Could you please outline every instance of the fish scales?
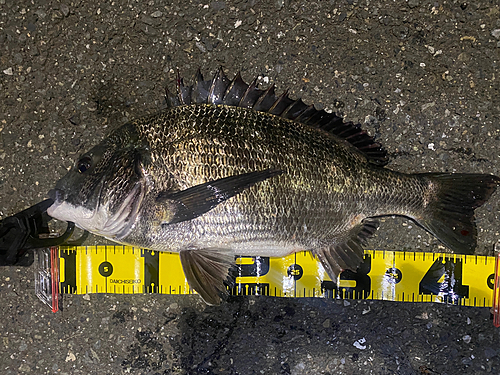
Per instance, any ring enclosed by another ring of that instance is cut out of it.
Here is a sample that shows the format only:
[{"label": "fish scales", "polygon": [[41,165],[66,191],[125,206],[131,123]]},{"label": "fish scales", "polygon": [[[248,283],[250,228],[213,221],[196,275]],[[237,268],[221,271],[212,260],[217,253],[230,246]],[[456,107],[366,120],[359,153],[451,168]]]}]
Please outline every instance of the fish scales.
[{"label": "fish scales", "polygon": [[227,272],[234,267],[234,255],[255,256],[282,256],[306,249],[318,257],[332,281],[345,269],[355,270],[362,261],[363,247],[378,228],[378,216],[399,215],[410,218],[455,252],[472,253],[476,245],[477,230],[474,221],[474,210],[489,198],[500,182],[500,178],[492,175],[435,173],[406,174],[384,168],[387,158],[384,149],[356,125],[284,95],[276,98],[273,86],[264,91],[244,83],[239,74],[231,81],[219,70],[212,80],[204,81],[200,72],[195,86],[186,86],[179,78],[177,95],[166,93],[171,109],[127,123],[82,156],[49,194],[55,203],[46,211],[53,217],[74,222],[82,228],[120,243],[156,250],[179,252],[182,266],[189,284],[210,304],[217,304],[234,274]]},{"label": "fish scales", "polygon": [[[212,246],[222,243],[260,241],[272,240],[286,248],[312,249],[320,243],[332,241],[342,232],[350,229],[353,221],[362,221],[352,213],[362,212],[367,216],[376,216],[389,211],[402,214],[416,211],[423,203],[421,197],[427,183],[413,179],[409,180],[403,175],[385,170],[372,170],[365,158],[350,146],[319,129],[310,128],[272,115],[236,107],[202,105],[177,107],[160,116],[133,123],[140,137],[146,137],[153,159],[159,162],[160,167],[151,166],[151,174],[165,170],[171,171],[181,190],[213,180],[244,173],[278,167],[284,171],[283,175],[264,181],[234,197],[230,205],[222,205],[193,220],[189,226],[181,226],[179,238],[158,228],[157,232],[148,224],[154,221],[154,214],[146,220],[148,213],[142,212],[144,226],[137,227],[124,241],[135,243],[139,242],[152,249],[165,250],[184,246],[186,239],[195,243],[207,241],[203,246]],[[409,182],[416,192],[404,196],[409,202],[402,202],[397,190]],[[286,256],[291,250],[273,253],[263,247],[257,256]],[[248,255],[244,246],[236,246],[241,255]],[[163,179],[160,175],[155,180],[161,191]],[[407,207],[408,212],[402,212],[401,207]]]}]

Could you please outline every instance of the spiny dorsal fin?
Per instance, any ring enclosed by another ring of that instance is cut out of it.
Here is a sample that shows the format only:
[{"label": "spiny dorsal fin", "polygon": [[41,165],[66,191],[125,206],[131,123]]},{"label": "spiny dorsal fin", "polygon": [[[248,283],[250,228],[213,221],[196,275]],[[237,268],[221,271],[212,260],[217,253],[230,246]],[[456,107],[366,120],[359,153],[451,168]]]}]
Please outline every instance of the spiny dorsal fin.
[{"label": "spiny dorsal fin", "polygon": [[204,104],[225,105],[239,107],[250,108],[260,112],[268,113],[308,125],[313,127],[322,129],[344,139],[363,153],[371,163],[381,166],[388,164],[387,153],[379,143],[365,131],[361,129],[361,125],[350,122],[344,122],[342,118],[333,113],[328,113],[323,110],[316,110],[313,105],[307,105],[300,99],[295,100],[290,98],[287,91],[276,97],[274,84],[264,90],[257,89],[257,78],[249,85],[244,82],[239,73],[230,81],[220,67],[211,80],[204,80],[199,68],[195,77],[196,84],[186,87],[178,73],[177,84],[177,92],[175,96],[166,89],[166,100],[169,107],[194,104]]}]

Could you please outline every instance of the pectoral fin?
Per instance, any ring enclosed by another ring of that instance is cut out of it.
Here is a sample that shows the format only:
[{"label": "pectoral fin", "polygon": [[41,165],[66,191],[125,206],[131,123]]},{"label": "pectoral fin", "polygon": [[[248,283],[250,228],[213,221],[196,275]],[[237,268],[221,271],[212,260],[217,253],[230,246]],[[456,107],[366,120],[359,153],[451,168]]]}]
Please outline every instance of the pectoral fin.
[{"label": "pectoral fin", "polygon": [[283,172],[274,168],[261,171],[253,172],[224,178],[191,187],[185,190],[174,192],[163,192],[158,195],[157,202],[166,203],[170,206],[171,216],[168,220],[167,224],[172,224],[193,219],[204,214],[223,202],[258,183],[275,176],[279,175]]},{"label": "pectoral fin", "polygon": [[229,273],[229,269],[235,266],[235,258],[232,250],[213,248],[205,249],[192,249],[180,251],[180,260],[187,280],[191,288],[198,292],[204,301],[210,305],[218,305],[221,301],[221,296],[228,294],[226,285],[230,286],[234,282]]}]

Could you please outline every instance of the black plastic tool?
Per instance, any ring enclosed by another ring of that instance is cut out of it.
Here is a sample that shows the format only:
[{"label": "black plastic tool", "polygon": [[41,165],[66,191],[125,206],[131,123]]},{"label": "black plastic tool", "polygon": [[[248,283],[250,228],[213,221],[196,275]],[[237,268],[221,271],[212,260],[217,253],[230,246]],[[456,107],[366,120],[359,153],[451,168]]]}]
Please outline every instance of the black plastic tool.
[{"label": "black plastic tool", "polygon": [[40,238],[40,235],[47,235],[50,233],[48,223],[52,218],[47,214],[46,210],[54,201],[50,198],[35,205],[12,216],[6,218],[0,221],[0,266],[30,266],[33,262],[33,249],[62,245],[80,245],[88,235],[87,231],[78,239],[74,241],[68,242],[75,228],[75,224],[70,221],[63,235],[58,237]]}]

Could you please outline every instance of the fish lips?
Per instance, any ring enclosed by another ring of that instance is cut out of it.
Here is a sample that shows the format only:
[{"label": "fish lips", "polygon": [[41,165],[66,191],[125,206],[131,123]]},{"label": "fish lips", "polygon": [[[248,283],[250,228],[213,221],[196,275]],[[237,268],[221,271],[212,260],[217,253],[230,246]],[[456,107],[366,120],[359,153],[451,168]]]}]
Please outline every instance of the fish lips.
[{"label": "fish lips", "polygon": [[51,216],[55,218],[59,215],[54,215],[58,209],[59,208],[63,205],[65,198],[65,194],[63,190],[57,188],[53,188],[55,189],[51,189],[48,193],[48,196],[53,200],[53,204],[47,208],[47,213]]},{"label": "fish lips", "polygon": [[51,189],[48,193],[48,195],[53,201],[54,199],[54,203],[59,203],[63,201],[64,199],[64,191],[60,189],[56,188],[55,189]]}]

